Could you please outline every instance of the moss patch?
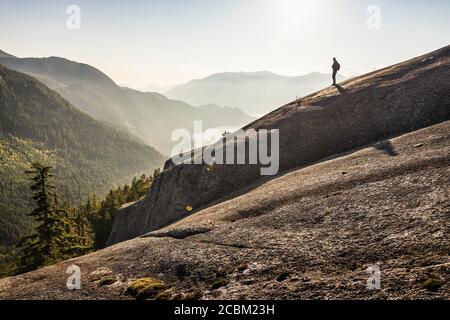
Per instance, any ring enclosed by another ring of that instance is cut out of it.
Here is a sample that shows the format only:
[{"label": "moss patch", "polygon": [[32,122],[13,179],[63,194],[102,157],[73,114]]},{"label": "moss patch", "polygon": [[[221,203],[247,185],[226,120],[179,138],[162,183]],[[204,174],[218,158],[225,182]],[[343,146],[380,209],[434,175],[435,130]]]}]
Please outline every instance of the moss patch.
[{"label": "moss patch", "polygon": [[153,299],[163,292],[169,288],[164,282],[153,278],[143,278],[135,281],[128,287],[125,293],[130,295],[140,300]]},{"label": "moss patch", "polygon": [[443,282],[438,278],[434,276],[429,276],[428,279],[427,279],[421,283],[422,288],[423,288],[429,291],[435,292],[439,290],[443,284]]},{"label": "moss patch", "polygon": [[101,287],[111,285],[118,281],[117,280],[116,276],[112,275],[108,275],[108,276],[103,277],[99,282],[98,286]]},{"label": "moss patch", "polygon": [[188,301],[192,301],[201,299],[203,295],[202,294],[200,291],[195,291],[195,290],[190,292],[184,293],[183,293],[180,300]]},{"label": "moss patch", "polygon": [[154,297],[154,300],[168,300],[172,299],[172,294],[168,291],[164,291],[159,293]]}]

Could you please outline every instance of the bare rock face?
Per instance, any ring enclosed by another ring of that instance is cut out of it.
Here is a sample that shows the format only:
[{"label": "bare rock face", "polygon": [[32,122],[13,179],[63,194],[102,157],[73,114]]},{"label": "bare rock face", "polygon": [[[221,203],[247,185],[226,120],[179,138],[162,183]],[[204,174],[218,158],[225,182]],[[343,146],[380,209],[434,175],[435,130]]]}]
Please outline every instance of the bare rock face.
[{"label": "bare rock face", "polygon": [[[164,299],[249,300],[287,299],[292,300],[342,299],[349,300],[448,299],[450,292],[449,225],[450,199],[449,194],[450,120],[442,123],[367,146],[316,164],[292,170],[266,181],[257,181],[233,194],[229,199],[210,206],[164,228],[93,253],[13,277],[0,279],[0,299],[69,299],[73,300],[134,299],[128,292],[136,281],[165,283]],[[82,271],[81,290],[67,290],[67,268],[74,264]],[[379,266],[381,285],[379,289],[370,287],[373,268]]]},{"label": "bare rock face", "polygon": [[[329,88],[284,106],[249,125],[245,129],[279,129],[279,152],[280,170],[284,171],[318,161],[334,155],[352,150],[383,139],[425,127],[448,120],[450,115],[450,45],[437,51],[394,66],[343,82],[340,86]],[[152,189],[144,199],[119,211],[115,218],[113,229],[108,242],[109,245],[133,238],[160,228],[180,219],[261,178],[260,165],[191,165],[187,164],[175,165],[168,164],[163,172],[157,178]]]}]

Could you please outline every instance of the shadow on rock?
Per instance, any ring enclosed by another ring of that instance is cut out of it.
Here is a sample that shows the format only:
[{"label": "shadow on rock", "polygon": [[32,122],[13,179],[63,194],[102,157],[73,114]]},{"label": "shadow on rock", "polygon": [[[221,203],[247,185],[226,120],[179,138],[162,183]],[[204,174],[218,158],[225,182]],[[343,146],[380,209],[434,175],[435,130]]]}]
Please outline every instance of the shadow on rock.
[{"label": "shadow on rock", "polygon": [[388,155],[393,157],[398,155],[398,153],[396,152],[394,147],[390,141],[384,141],[379,143],[374,146],[375,149],[384,153]]}]

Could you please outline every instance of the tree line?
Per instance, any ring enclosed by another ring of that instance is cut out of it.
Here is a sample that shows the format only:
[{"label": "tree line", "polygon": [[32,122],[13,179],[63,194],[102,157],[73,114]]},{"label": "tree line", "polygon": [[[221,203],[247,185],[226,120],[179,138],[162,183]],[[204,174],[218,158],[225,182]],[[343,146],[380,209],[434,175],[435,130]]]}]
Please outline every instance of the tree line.
[{"label": "tree line", "polygon": [[159,169],[155,170],[152,175],[146,176],[134,177],[131,184],[111,189],[103,200],[99,200],[95,194],[91,195],[77,207],[70,205],[68,201],[61,201],[61,197],[53,183],[54,177],[52,167],[38,162],[32,164],[31,170],[26,171],[30,178],[30,188],[36,208],[27,214],[34,220],[34,227],[31,234],[23,237],[16,243],[15,250],[16,259],[12,260],[6,268],[9,270],[2,273],[17,274],[30,271],[40,267],[85,254],[105,247],[108,238],[111,231],[116,210],[126,203],[137,201],[147,194],[156,176],[160,173]]}]

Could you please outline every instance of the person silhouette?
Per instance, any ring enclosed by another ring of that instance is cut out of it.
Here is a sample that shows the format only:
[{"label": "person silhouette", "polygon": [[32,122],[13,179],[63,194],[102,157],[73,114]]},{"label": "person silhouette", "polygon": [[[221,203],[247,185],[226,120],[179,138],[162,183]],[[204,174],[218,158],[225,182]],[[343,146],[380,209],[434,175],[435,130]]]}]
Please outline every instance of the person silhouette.
[{"label": "person silhouette", "polygon": [[333,72],[332,79],[333,77],[333,86],[336,86],[336,77],[337,73],[340,69],[340,65],[335,57],[334,59],[333,57],[333,61],[334,61],[332,66]]}]

